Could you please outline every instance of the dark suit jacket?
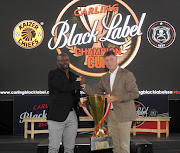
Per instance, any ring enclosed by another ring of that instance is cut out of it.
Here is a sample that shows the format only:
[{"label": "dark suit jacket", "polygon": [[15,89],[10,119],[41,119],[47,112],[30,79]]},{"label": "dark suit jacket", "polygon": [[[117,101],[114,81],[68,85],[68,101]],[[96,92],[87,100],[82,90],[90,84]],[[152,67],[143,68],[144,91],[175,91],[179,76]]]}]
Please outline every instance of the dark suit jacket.
[{"label": "dark suit jacket", "polygon": [[136,80],[132,72],[129,71],[125,69],[119,68],[117,72],[116,77],[114,81],[113,87],[111,93],[110,84],[110,75],[111,74],[107,73],[101,77],[101,79],[95,90],[90,87],[91,86],[86,85],[85,89],[83,91],[89,95],[100,94],[104,94],[104,91],[106,94],[110,94],[118,96],[118,101],[114,102],[113,103],[113,109],[115,113],[117,121],[121,122],[132,121],[136,119],[136,111],[134,101],[135,98],[136,100],[139,96],[138,88],[137,87]]},{"label": "dark suit jacket", "polygon": [[58,68],[54,70],[52,70],[50,71],[48,77],[48,87],[50,94],[50,103],[48,107],[48,114],[47,119],[61,122],[65,121],[72,107],[76,110],[77,105],[80,97],[80,82],[75,81],[78,76],[71,72],[69,72],[69,80],[66,76],[66,73],[62,70]]}]

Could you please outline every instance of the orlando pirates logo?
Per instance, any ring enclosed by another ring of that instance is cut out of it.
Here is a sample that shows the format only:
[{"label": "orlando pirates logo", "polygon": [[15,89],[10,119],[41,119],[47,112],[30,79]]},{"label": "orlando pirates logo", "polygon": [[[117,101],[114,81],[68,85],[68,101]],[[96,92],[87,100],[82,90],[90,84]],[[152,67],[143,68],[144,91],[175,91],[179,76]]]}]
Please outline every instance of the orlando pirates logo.
[{"label": "orlando pirates logo", "polygon": [[161,44],[168,42],[170,39],[170,28],[168,27],[164,27],[158,26],[160,27],[155,27],[151,30],[153,30],[152,39],[158,43]]},{"label": "orlando pirates logo", "polygon": [[149,40],[150,44],[157,48],[166,48],[168,47],[174,42],[175,38],[176,35],[175,30],[173,26],[167,22],[163,21],[159,21],[154,23],[149,27],[147,34],[148,42]]}]

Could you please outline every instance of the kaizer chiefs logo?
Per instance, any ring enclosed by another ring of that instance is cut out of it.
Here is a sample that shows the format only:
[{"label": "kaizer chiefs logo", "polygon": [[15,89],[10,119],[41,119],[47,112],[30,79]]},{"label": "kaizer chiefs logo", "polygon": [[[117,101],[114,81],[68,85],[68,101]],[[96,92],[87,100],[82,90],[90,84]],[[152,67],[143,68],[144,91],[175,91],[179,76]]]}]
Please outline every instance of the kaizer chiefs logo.
[{"label": "kaizer chiefs logo", "polygon": [[43,29],[40,24],[32,20],[25,20],[17,24],[15,28],[14,27],[13,35],[15,42],[21,47],[27,49],[31,49],[37,47],[42,41],[44,36],[44,32]]},{"label": "kaizer chiefs logo", "polygon": [[176,33],[174,27],[169,23],[165,21],[158,21],[154,23],[149,27],[147,34],[148,42],[149,40],[150,44],[157,48],[166,48],[170,46],[174,42],[176,35]]}]

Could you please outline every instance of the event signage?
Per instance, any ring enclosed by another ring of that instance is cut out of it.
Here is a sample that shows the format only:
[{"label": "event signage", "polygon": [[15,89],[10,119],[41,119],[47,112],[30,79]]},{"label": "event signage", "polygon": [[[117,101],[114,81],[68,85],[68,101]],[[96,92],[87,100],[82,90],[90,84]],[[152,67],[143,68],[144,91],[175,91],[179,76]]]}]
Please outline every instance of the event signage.
[{"label": "event signage", "polygon": [[176,35],[176,33],[174,27],[169,23],[165,21],[158,21],[154,23],[150,25],[150,26],[147,32],[147,36],[149,43],[153,46],[157,48],[166,48],[170,46],[171,46],[175,39]]},{"label": "event signage", "polygon": [[[48,105],[50,101],[49,96],[14,96],[14,101],[13,114],[14,112],[13,119],[13,128],[14,134],[23,134],[24,128],[24,124],[23,119],[26,118],[46,118],[47,116]],[[135,101],[136,109],[136,113],[138,117],[157,117],[165,117],[169,116],[168,107],[168,95],[142,95]],[[152,122],[137,122],[136,124],[137,128],[156,128],[155,124],[152,124]],[[35,125],[35,129],[47,129],[47,123],[42,122],[44,123],[36,123]],[[81,127],[79,128],[92,126],[92,124],[90,123],[85,123],[80,122],[79,127]],[[83,108],[78,108],[79,116],[84,116],[85,114],[82,109]]]},{"label": "event signage", "polygon": [[54,26],[52,27],[51,34],[52,35],[48,43],[48,48],[52,50],[56,49],[59,55],[63,52],[68,54],[72,60],[70,66],[71,68],[79,73],[90,76],[96,77],[100,77],[106,72],[104,63],[103,54],[107,51],[112,51],[116,53],[118,60],[118,64],[123,68],[130,64],[135,57],[139,49],[141,40],[141,36],[143,33],[141,30],[143,23],[145,19],[146,13],[142,13],[139,20],[134,12],[126,3],[121,0],[107,1],[101,1],[101,3],[96,3],[85,1],[74,0],[69,3],[64,8],[59,14],[56,21]]},{"label": "event signage", "polygon": [[40,45],[43,40],[44,36],[44,31],[42,27],[38,22],[31,20],[24,20],[17,24],[15,28],[14,27],[13,36],[14,40],[16,43],[18,45],[23,48],[27,49],[31,49],[36,47]]},{"label": "event signage", "polygon": [[[14,134],[23,134],[24,121],[22,120],[25,118],[45,118],[47,117],[47,113],[49,101],[49,96],[14,96],[14,105],[13,110],[14,108],[13,123],[14,121],[13,128]],[[41,122],[43,123],[39,123],[35,124],[35,129],[47,129],[47,123]]]},{"label": "event signage", "polygon": [[[142,95],[144,96],[140,96],[135,102],[136,107],[136,111],[137,117],[167,117],[169,116],[168,103],[168,95]],[[149,122],[141,121],[137,121],[136,123],[136,127],[139,128],[147,128],[152,129],[157,127],[156,122]],[[161,128],[163,129],[165,127],[165,123],[163,123]]]},{"label": "event signage", "polygon": [[1,55],[0,59],[1,63],[0,95],[2,100],[7,99],[11,99],[15,95],[49,95],[48,86],[48,72],[57,67],[55,61],[58,54],[64,53],[68,54],[70,61],[70,70],[79,76],[84,76],[87,82],[93,89],[99,83],[101,76],[109,71],[105,65],[103,56],[106,51],[114,51],[117,56],[118,64],[121,68],[127,69],[133,73],[136,79],[140,95],[169,95],[172,99],[176,99],[180,94],[179,70],[178,66],[180,53],[179,51],[180,45],[176,39],[178,38],[179,24],[180,20],[177,14],[179,1],[172,0],[170,4],[168,0],[151,1],[137,0],[71,0],[65,1],[61,0],[49,1],[38,0],[38,4],[43,4],[39,8],[33,3],[29,3],[25,8],[21,1],[11,1],[11,6],[19,5],[18,9],[14,7],[9,8],[9,1],[3,2],[2,12],[9,12],[9,16],[2,16],[2,22],[1,27],[2,31],[0,39],[1,45]]}]

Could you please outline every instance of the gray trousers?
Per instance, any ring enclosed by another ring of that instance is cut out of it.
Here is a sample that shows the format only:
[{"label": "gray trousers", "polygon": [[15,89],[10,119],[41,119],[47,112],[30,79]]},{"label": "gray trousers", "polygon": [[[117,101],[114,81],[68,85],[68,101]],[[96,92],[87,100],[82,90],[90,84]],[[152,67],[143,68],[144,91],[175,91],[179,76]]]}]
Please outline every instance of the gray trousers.
[{"label": "gray trousers", "polygon": [[60,143],[63,142],[64,149],[64,153],[74,153],[75,141],[77,133],[78,124],[77,121],[77,117],[75,111],[73,110],[72,112],[71,110],[67,118],[64,122],[58,122],[50,120],[48,120],[49,138],[49,148],[48,153],[58,153],[60,147]]}]

